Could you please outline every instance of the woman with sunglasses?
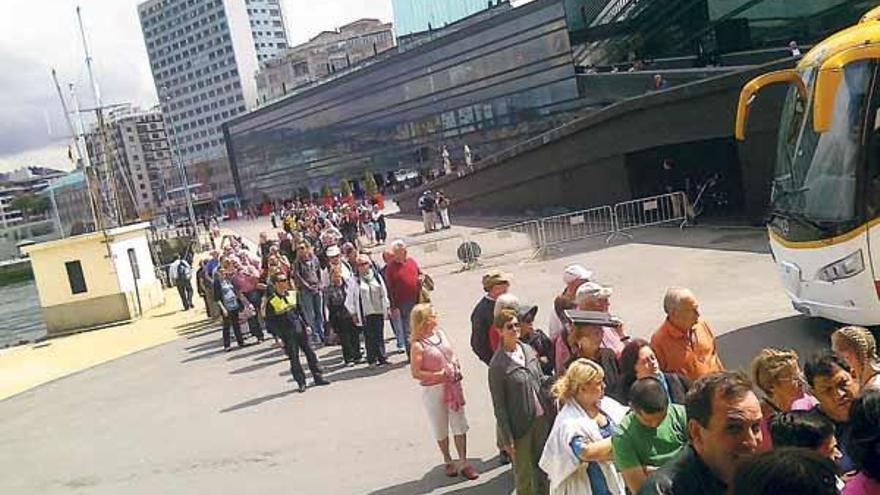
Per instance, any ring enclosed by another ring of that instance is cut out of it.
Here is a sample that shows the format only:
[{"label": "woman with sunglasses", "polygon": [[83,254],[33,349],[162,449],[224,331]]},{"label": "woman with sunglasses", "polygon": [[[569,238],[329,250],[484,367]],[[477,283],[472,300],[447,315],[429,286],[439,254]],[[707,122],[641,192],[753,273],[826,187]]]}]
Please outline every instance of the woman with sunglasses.
[{"label": "woman with sunglasses", "polygon": [[520,495],[547,494],[549,490],[547,477],[538,465],[550,428],[553,404],[542,394],[542,387],[550,379],[544,375],[535,351],[529,346],[520,342],[520,325],[515,310],[503,310],[494,320],[495,327],[499,329],[501,339],[500,345],[491,359],[489,367],[489,385],[501,444],[512,460],[516,484],[516,493]]},{"label": "woman with sunglasses", "polygon": [[808,410],[817,404],[817,400],[807,393],[805,389],[797,353],[793,351],[765,348],[754,358],[751,364],[751,373],[753,382],[762,392],[763,398],[761,402],[762,414],[762,419],[760,424],[763,435],[759,450],[763,451],[772,449],[772,440],[769,428],[770,421],[775,414],[795,410]]},{"label": "woman with sunglasses", "polygon": [[297,302],[296,293],[290,290],[290,281],[284,273],[277,273],[271,278],[261,305],[261,313],[274,335],[278,335],[282,340],[284,349],[290,362],[291,373],[298,386],[299,393],[306,392],[306,377],[299,358],[301,349],[305,355],[313,380],[313,385],[317,386],[328,385],[329,381],[324,378],[315,353],[311,346],[306,323]]}]

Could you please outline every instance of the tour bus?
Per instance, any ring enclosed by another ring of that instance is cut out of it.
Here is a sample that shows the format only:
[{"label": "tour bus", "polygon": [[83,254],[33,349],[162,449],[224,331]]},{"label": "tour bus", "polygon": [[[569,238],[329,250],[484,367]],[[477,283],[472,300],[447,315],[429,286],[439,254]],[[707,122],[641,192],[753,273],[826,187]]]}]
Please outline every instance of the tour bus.
[{"label": "tour bus", "polygon": [[759,76],[745,85],[740,93],[735,132],[737,139],[743,140],[746,132],[749,108],[761,89],[769,85],[782,83],[790,86],[783,106],[777,146],[768,223],[771,250],[785,289],[797,311],[849,324],[880,325],[880,10],[879,6],[866,14],[859,23],[833,35],[816,45],[800,59],[794,69],[777,71]]}]

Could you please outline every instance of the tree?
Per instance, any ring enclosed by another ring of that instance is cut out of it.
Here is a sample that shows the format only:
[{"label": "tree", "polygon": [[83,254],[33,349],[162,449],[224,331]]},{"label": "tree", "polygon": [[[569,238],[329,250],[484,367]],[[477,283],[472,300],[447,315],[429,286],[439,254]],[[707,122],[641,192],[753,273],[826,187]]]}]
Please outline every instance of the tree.
[{"label": "tree", "polygon": [[329,185],[325,184],[321,187],[321,197],[325,197],[324,198],[332,196],[331,191]]},{"label": "tree", "polygon": [[39,196],[33,193],[28,192],[19,195],[10,202],[10,208],[20,210],[25,218],[27,220],[31,215],[44,213],[51,209],[51,202],[49,198],[45,196]]},{"label": "tree", "polygon": [[347,197],[352,195],[352,191],[351,186],[348,180],[347,179],[343,179],[340,186],[340,189],[342,196]]},{"label": "tree", "polygon": [[365,173],[364,184],[364,188],[368,198],[372,198],[377,194],[378,190],[378,186],[376,182],[375,178],[373,174],[369,169]]},{"label": "tree", "polygon": [[298,189],[297,195],[299,199],[304,200],[311,199],[312,195],[308,187],[303,186]]}]

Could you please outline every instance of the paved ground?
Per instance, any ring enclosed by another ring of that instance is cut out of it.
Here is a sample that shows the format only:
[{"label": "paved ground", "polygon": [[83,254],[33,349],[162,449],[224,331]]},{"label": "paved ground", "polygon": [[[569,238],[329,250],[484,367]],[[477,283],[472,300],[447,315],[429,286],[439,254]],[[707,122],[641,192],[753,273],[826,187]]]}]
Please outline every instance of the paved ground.
[{"label": "paved ground", "polygon": [[[511,493],[512,485],[508,468],[498,468],[494,450],[494,428],[484,366],[469,352],[469,311],[480,296],[480,271],[458,272],[453,264],[431,269],[438,288],[433,297],[444,328],[453,340],[464,367],[471,457],[488,472],[474,482],[445,479],[421,406],[418,385],[410,378],[400,355],[390,358],[394,366],[374,371],[363,368],[342,368],[337,347],[319,352],[333,385],[296,395],[282,351],[265,344],[225,354],[216,323],[193,321],[169,325],[184,337],[40,386],[0,402],[0,467],[0,494],[35,493],[325,493],[340,494]],[[552,296],[561,288],[561,270],[568,263],[579,262],[595,270],[600,280],[615,287],[612,310],[621,316],[634,336],[647,336],[662,322],[661,298],[666,285],[683,285],[693,288],[702,302],[702,310],[721,337],[724,358],[729,367],[743,366],[758,347],[769,344],[792,346],[807,353],[827,342],[828,323],[796,317],[783,294],[765,247],[765,233],[753,230],[660,229],[638,233],[632,242],[607,244],[602,240],[587,241],[553,253],[547,261],[525,263],[511,256],[490,260],[514,274],[513,292],[542,306],[537,320],[544,323]],[[419,224],[408,220],[391,220],[388,227],[393,234],[418,232]],[[236,224],[237,229],[254,236],[264,225]]]}]

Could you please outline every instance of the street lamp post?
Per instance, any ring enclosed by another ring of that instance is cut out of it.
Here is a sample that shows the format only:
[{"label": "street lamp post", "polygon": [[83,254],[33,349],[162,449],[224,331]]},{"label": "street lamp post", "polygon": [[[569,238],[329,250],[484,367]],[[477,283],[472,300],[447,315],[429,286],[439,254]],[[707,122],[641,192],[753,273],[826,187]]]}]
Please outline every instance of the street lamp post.
[{"label": "street lamp post", "polygon": [[[169,116],[163,110],[162,114],[166,129],[166,134],[169,138],[169,144],[172,149],[172,153],[176,159],[178,171],[180,175],[185,192],[187,208],[193,234],[198,242],[198,232],[190,189],[186,170],[180,152],[175,132]],[[159,96],[168,102],[171,98],[167,87],[163,86],[161,89],[163,94]]]}]

